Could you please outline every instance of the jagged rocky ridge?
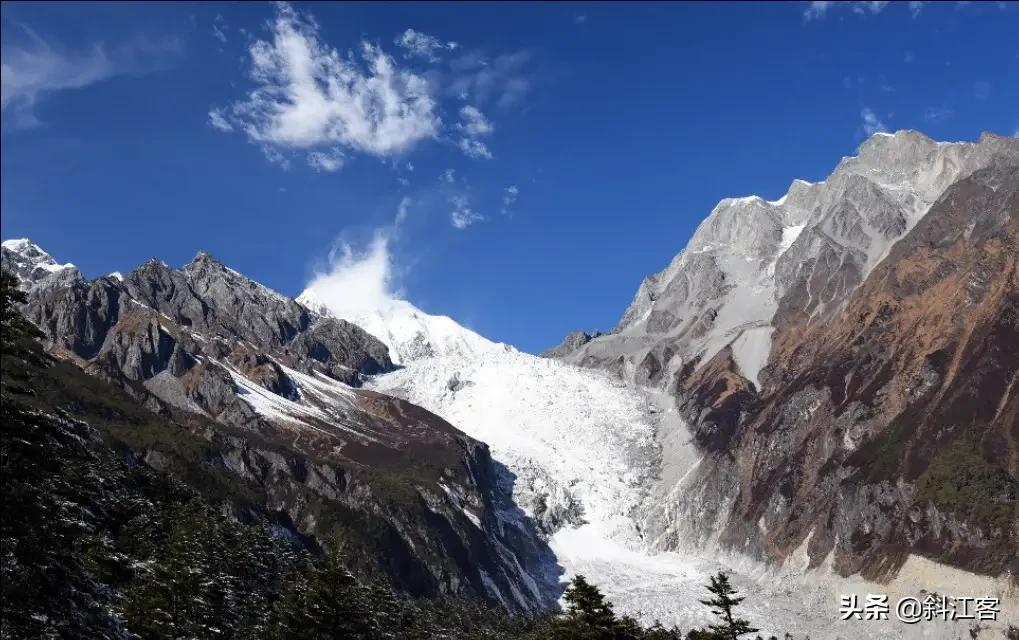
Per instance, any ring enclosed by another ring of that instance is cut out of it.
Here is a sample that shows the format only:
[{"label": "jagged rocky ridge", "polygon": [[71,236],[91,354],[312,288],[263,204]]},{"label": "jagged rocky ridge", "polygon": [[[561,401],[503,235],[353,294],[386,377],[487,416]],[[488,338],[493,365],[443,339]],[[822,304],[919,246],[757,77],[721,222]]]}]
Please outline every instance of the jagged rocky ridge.
[{"label": "jagged rocky ridge", "polygon": [[703,458],[678,484],[663,483],[645,524],[657,548],[675,549],[694,541],[719,544],[776,562],[805,547],[813,567],[827,563],[840,574],[889,579],[911,553],[995,577],[1017,573],[1017,531],[1019,328],[1017,301],[1019,141],[986,133],[977,143],[938,143],[914,131],[872,136],[823,183],[793,182],[786,197],[771,202],[755,197],[723,200],[664,271],[645,279],[615,330],[600,337],[575,336],[545,355],[613,372],[630,382],[666,390],[686,421]]},{"label": "jagged rocky ridge", "polygon": [[[323,542],[339,536],[351,547],[351,556],[372,571],[382,571],[410,594],[449,594],[485,598],[518,612],[548,606],[553,586],[532,579],[533,566],[545,553],[540,539],[514,506],[497,478],[499,471],[484,444],[464,435],[439,417],[411,403],[358,387],[361,377],[394,369],[386,346],[353,324],[318,314],[242,276],[203,253],[178,270],[152,259],[125,276],[85,280],[75,268],[61,267],[30,241],[5,241],[2,267],[19,275],[30,299],[23,311],[45,334],[50,352],[120,386],[148,408],[212,442],[217,455],[206,463],[224,468],[257,485],[265,494],[265,510],[276,514],[282,524]],[[159,452],[141,450],[134,453],[159,469]]]}]

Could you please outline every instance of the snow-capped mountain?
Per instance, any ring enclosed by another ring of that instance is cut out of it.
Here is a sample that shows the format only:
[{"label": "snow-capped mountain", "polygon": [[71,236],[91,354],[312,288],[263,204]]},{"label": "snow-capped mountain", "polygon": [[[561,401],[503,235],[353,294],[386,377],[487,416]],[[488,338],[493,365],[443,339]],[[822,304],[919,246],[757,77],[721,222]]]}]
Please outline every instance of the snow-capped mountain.
[{"label": "snow-capped mountain", "polygon": [[[872,137],[823,183],[793,182],[787,195],[771,202],[755,197],[722,200],[694,235],[689,244],[663,272],[646,280],[616,330],[605,336],[574,335],[556,354],[563,360],[537,358],[489,341],[445,318],[431,316],[400,300],[348,318],[381,338],[399,358],[402,368],[370,378],[366,386],[419,403],[492,447],[493,457],[512,472],[514,499],[550,533],[551,547],[567,573],[582,572],[602,586],[621,610],[684,625],[704,622],[696,601],[705,575],[724,567],[737,570],[737,584],[750,582],[764,602],[747,603],[756,620],[779,620],[783,630],[808,631],[812,637],[931,637],[929,632],[892,624],[867,628],[834,622],[831,613],[842,593],[883,590],[905,595],[956,586],[1007,596],[1007,580],[986,579],[907,553],[892,571],[879,575],[865,568],[889,553],[876,545],[863,560],[843,560],[844,542],[819,557],[820,528],[774,542],[770,536],[787,529],[790,507],[774,501],[752,521],[753,532],[732,518],[754,499],[739,492],[752,485],[761,493],[782,488],[749,464],[726,462],[740,441],[731,431],[758,393],[768,389],[773,333],[786,342],[793,316],[823,325],[851,303],[852,295],[886,259],[897,261],[896,246],[918,246],[915,237],[942,223],[919,224],[944,196],[957,201],[969,194],[968,178],[990,167],[1007,176],[1017,156],[1015,140],[986,135],[977,143],[936,143],[913,131]],[[889,524],[866,514],[874,498],[845,493],[840,497],[813,496],[818,505],[843,510],[848,530]],[[757,455],[798,456],[795,444],[786,444],[769,432],[753,445]],[[810,416],[815,398],[778,395],[776,411]],[[299,299],[323,313],[330,313],[328,301],[310,289]],[[964,624],[940,629],[951,637],[969,631]],[[804,468],[803,463],[781,458],[782,469]],[[760,546],[786,544],[770,557]],[[925,535],[926,522],[905,536]]]},{"label": "snow-capped mountain", "polygon": [[[364,551],[351,561],[388,575],[398,587],[419,595],[440,594],[484,598],[518,612],[545,609],[558,593],[557,574],[543,577],[547,547],[529,523],[517,517],[485,444],[464,435],[438,416],[404,400],[358,387],[362,377],[394,369],[385,345],[352,323],[313,313],[299,303],[249,279],[203,252],[177,270],[158,260],[149,260],[125,276],[85,280],[72,266],[60,267],[31,241],[4,242],[2,267],[25,275],[21,283],[29,299],[21,312],[44,332],[49,352],[121,387],[145,407],[208,442],[207,450],[191,461],[237,477],[252,490],[234,508],[270,513],[285,531],[326,541],[337,535]],[[166,451],[154,452],[143,442],[131,455],[155,466],[166,465]],[[173,434],[161,434],[175,456],[196,456],[194,451],[172,451]],[[73,274],[73,279],[56,280],[58,274]]]},{"label": "snow-capped mountain", "polygon": [[[25,313],[47,333],[52,351],[120,384],[143,402],[213,435],[223,466],[266,489],[268,507],[287,513],[301,532],[316,532],[330,521],[310,506],[321,497],[365,517],[379,518],[404,563],[435,592],[480,595],[520,611],[544,605],[563,577],[582,572],[606,592],[619,611],[686,627],[708,621],[701,599],[706,575],[729,568],[738,587],[753,594],[745,613],[766,632],[809,634],[812,638],[983,637],[965,622],[932,627],[837,621],[841,594],[921,595],[921,591],[1000,597],[1005,618],[1019,614],[1015,588],[1016,427],[1019,423],[1019,266],[1019,141],[986,134],[978,143],[937,143],[915,132],[875,135],[821,183],[794,182],[780,199],[738,198],[722,200],[666,269],[644,281],[616,329],[605,335],[573,334],[544,359],[521,352],[397,299],[353,311],[313,285],[295,301],[270,290],[202,254],[179,270],[152,260],[127,275],[87,281],[28,241],[4,242],[4,267],[21,273],[31,297]],[[376,494],[392,487],[386,477],[400,485],[398,509]]]},{"label": "snow-capped mountain", "polygon": [[81,278],[81,274],[72,263],[59,264],[47,253],[29,239],[11,239],[3,241],[1,249],[3,269],[17,277],[24,286],[31,289],[46,289],[64,286]]},{"label": "snow-capped mountain", "polygon": [[[370,377],[364,386],[410,400],[438,413],[467,433],[488,443],[496,457],[516,475],[513,489],[519,503],[552,534],[567,524],[596,523],[598,527],[609,527],[625,537],[640,538],[628,514],[638,505],[655,458],[651,407],[644,396],[607,375],[540,358],[488,340],[445,317],[427,314],[404,300],[390,300],[381,309],[345,319],[362,326],[385,341],[402,366],[389,374]],[[313,291],[306,291],[297,300],[326,314],[330,306]]]},{"label": "snow-capped mountain", "polygon": [[306,307],[321,314],[336,316],[355,324],[380,340],[388,347],[391,360],[397,364],[434,356],[459,355],[464,357],[479,356],[492,351],[509,349],[506,345],[493,343],[473,332],[465,329],[447,316],[427,315],[405,300],[389,299],[380,301],[377,307],[369,309],[360,309],[356,312],[336,314],[331,311],[321,292],[311,288],[302,293],[296,300]]},{"label": "snow-capped mountain", "polygon": [[[759,372],[768,360],[775,321],[783,297],[789,303],[783,313],[802,313],[822,319],[830,316],[900,238],[909,232],[950,184],[995,160],[1016,162],[1016,139],[986,134],[977,142],[938,143],[916,131],[900,131],[894,134],[877,133],[862,144],[856,156],[843,158],[829,178],[816,184],[794,179],[785,195],[772,202],[756,196],[723,199],[708,215],[679,254],[659,273],[646,277],[615,329],[559,357],[571,362],[613,370],[626,379],[665,388],[674,384],[683,367],[708,360],[728,345],[742,376],[760,388]],[[793,305],[792,292],[804,297]]]},{"label": "snow-capped mountain", "polygon": [[[406,399],[438,414],[458,428],[489,445],[494,459],[506,467],[503,478],[516,503],[547,534],[554,556],[550,579],[564,569],[563,579],[580,572],[599,585],[622,612],[687,628],[710,622],[700,601],[706,576],[721,570],[733,572],[736,583],[756,595],[747,605],[748,615],[772,631],[808,631],[813,638],[855,637],[897,637],[901,630],[876,625],[862,634],[850,623],[833,623],[829,610],[841,593],[863,593],[876,587],[863,579],[840,580],[827,569],[805,572],[809,558],[802,552],[783,566],[773,568],[739,553],[693,544],[671,552],[658,548],[648,528],[667,508],[656,493],[663,480],[695,472],[703,455],[666,394],[629,385],[610,374],[524,353],[506,345],[492,342],[446,317],[429,315],[405,301],[388,301],[377,311],[344,319],[374,327],[401,361],[400,369],[367,378],[365,387]],[[311,289],[297,299],[324,314],[331,314],[328,302]]]},{"label": "snow-capped mountain", "polygon": [[[616,329],[607,334],[574,333],[546,356],[612,373],[641,387],[661,390],[689,427],[657,430],[662,472],[642,528],[655,550],[684,550],[693,546],[753,557],[778,567],[793,564],[931,591],[958,588],[995,593],[1019,616],[1019,599],[1015,598],[1016,500],[1019,476],[1013,451],[1019,425],[1019,329],[1013,320],[1019,312],[1019,138],[984,134],[977,143],[938,143],[913,130],[872,136],[822,183],[793,182],[787,194],[773,203],[757,197],[722,200],[666,269],[644,281]],[[695,466],[683,437],[691,432],[696,447]]]}]

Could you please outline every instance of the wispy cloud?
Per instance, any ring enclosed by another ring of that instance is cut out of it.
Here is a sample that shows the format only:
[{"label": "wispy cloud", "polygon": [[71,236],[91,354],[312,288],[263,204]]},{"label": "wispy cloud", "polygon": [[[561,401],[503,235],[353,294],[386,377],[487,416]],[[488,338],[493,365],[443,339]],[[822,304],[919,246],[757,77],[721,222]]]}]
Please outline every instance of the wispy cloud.
[{"label": "wispy cloud", "polygon": [[501,213],[505,215],[509,210],[509,209],[516,201],[519,195],[519,188],[515,185],[510,185],[504,189]]},{"label": "wispy cloud", "polygon": [[451,76],[445,86],[446,93],[464,100],[470,100],[478,105],[492,103],[501,108],[510,108],[520,105],[532,89],[532,81],[527,69],[532,54],[525,51],[499,55],[490,60],[482,51],[472,51],[450,61]]},{"label": "wispy cloud", "polygon": [[52,94],[64,91],[83,88],[123,74],[142,73],[164,67],[182,51],[182,43],[174,38],[131,38],[113,48],[100,41],[82,49],[66,48],[47,40],[25,25],[17,25],[18,29],[4,34],[0,57],[0,108],[9,124],[22,127],[41,124],[35,113],[36,105]]},{"label": "wispy cloud", "polygon": [[395,44],[404,49],[404,58],[422,58],[432,62],[439,62],[441,54],[457,50],[461,46],[453,40],[444,42],[433,36],[408,28],[394,40]]},{"label": "wispy cloud", "polygon": [[470,185],[466,178],[458,176],[454,169],[448,168],[439,175],[438,182],[440,196],[450,205],[449,216],[450,223],[456,230],[462,230],[485,219],[483,215],[476,211],[472,203],[470,193]]},{"label": "wispy cloud", "polygon": [[480,138],[491,135],[494,130],[494,126],[478,108],[471,105],[466,105],[460,109],[460,121],[456,126],[462,135],[458,142],[459,147],[468,157],[477,158],[492,159],[493,156],[487,146]]},{"label": "wispy cloud", "polygon": [[946,105],[928,107],[923,114],[923,119],[931,123],[937,124],[942,123],[950,119],[954,113],[953,109]]},{"label": "wispy cloud", "polygon": [[409,214],[410,207],[413,201],[409,196],[405,196],[401,200],[398,206],[397,214],[395,218],[395,224],[399,225],[403,224]]},{"label": "wispy cloud", "polygon": [[887,126],[878,116],[873,110],[868,107],[864,107],[861,111],[861,127],[865,135],[870,136],[879,132],[887,132]]},{"label": "wispy cloud", "polygon": [[307,161],[309,166],[317,172],[335,172],[340,170],[345,164],[345,156],[341,149],[337,148],[333,148],[326,151],[314,151],[307,154]]},{"label": "wispy cloud", "polygon": [[268,146],[262,146],[261,150],[264,156],[269,163],[278,166],[284,170],[289,170],[291,165],[289,158],[281,153],[275,148]]},{"label": "wispy cloud", "polygon": [[[875,15],[882,12],[890,2],[884,1],[871,1],[867,2],[855,1],[843,1],[837,2],[827,1],[808,2],[808,6],[804,9],[803,16],[806,21],[820,20],[825,18],[830,12],[838,10],[850,10],[854,13],[861,15]],[[919,3],[909,3],[911,11],[919,11],[912,6]]]},{"label": "wispy cloud", "polygon": [[976,81],[974,87],[975,97],[980,100],[985,100],[991,95],[991,84],[986,81]]},{"label": "wispy cloud", "polygon": [[450,197],[450,203],[453,208],[450,214],[450,220],[452,225],[455,229],[462,230],[478,222],[484,220],[484,216],[474,210],[466,194],[458,194]]},{"label": "wispy cloud", "polygon": [[221,131],[228,132],[233,131],[233,127],[223,113],[222,109],[214,108],[209,110],[208,114],[210,126]]},{"label": "wispy cloud", "polygon": [[212,35],[223,44],[227,44],[228,38],[225,32],[229,29],[224,18],[221,14],[217,14],[213,20],[212,31]]},{"label": "wispy cloud", "polygon": [[476,159],[492,159],[494,156],[485,144],[477,139],[467,138],[461,138],[458,142],[458,148],[468,157]]}]

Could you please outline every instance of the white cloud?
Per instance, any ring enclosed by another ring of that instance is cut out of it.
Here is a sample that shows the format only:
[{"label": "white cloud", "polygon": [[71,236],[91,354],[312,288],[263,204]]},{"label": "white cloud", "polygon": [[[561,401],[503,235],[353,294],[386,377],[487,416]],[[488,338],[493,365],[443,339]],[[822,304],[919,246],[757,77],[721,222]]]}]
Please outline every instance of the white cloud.
[{"label": "white cloud", "polygon": [[212,33],[214,37],[222,43],[226,44],[228,40],[226,33],[227,27],[224,17],[220,14],[217,14],[213,20]]},{"label": "white cloud", "polygon": [[308,153],[306,157],[309,166],[318,172],[334,172],[338,171],[344,166],[346,158],[342,151],[338,148],[334,148],[327,151],[316,151]]},{"label": "white cloud", "polygon": [[413,201],[410,197],[406,196],[401,199],[401,200],[398,206],[397,214],[393,223],[397,226],[401,225],[406,219],[409,213],[409,208]]},{"label": "white cloud", "polygon": [[857,2],[853,3],[853,10],[857,13],[861,13],[869,12],[872,14],[878,14],[890,3],[887,1],[867,1],[865,2]]},{"label": "white cloud", "polygon": [[98,44],[82,55],[65,56],[52,50],[39,39],[38,46],[31,49],[6,46],[3,51],[3,61],[0,67],[0,110],[22,111],[34,122],[31,110],[38,100],[47,94],[61,90],[80,88],[111,77],[116,73],[114,66],[107,56],[102,45]]},{"label": "white cloud", "polygon": [[440,176],[440,181],[449,184],[455,184],[456,180],[455,170],[451,168],[446,168]]},{"label": "white cloud", "polygon": [[379,309],[396,296],[395,285],[395,271],[390,250],[390,229],[381,229],[376,231],[367,248],[359,251],[350,242],[342,242],[330,252],[327,269],[316,273],[306,288],[306,292],[327,306],[333,313],[342,318],[353,318],[364,312]]},{"label": "white cloud", "polygon": [[284,170],[290,170],[290,160],[282,153],[276,149],[268,146],[262,146],[261,151],[268,162],[278,166]]},{"label": "white cloud", "polygon": [[914,19],[918,17],[922,10],[925,2],[919,1],[912,1],[908,3],[911,14]]},{"label": "white cloud", "polygon": [[20,126],[31,126],[39,124],[33,108],[42,100],[53,93],[86,87],[122,74],[141,73],[164,65],[169,58],[181,51],[181,42],[175,39],[143,38],[130,38],[112,49],[100,41],[83,50],[73,51],[55,47],[26,26],[19,24],[20,32],[4,34],[0,53],[0,110],[12,119],[11,123]]},{"label": "white cloud", "polygon": [[935,124],[944,122],[951,118],[954,112],[953,109],[945,105],[928,107],[923,114],[923,118],[927,121]]},{"label": "white cloud", "polygon": [[457,145],[466,156],[476,159],[492,159],[493,155],[486,145],[482,142],[478,140],[469,138],[461,138]]},{"label": "white cloud", "polygon": [[861,112],[862,123],[861,125],[864,132],[868,137],[879,132],[886,132],[887,128],[885,124],[875,113],[871,108],[864,107]]},{"label": "white cloud", "polygon": [[[815,2],[810,2],[803,13],[804,19],[808,21],[824,19],[831,10],[850,9],[857,14],[877,14],[882,12],[889,3],[886,1],[864,1],[842,2],[819,1]],[[911,11],[914,11],[914,16],[918,10],[913,7],[914,3],[909,3]]]},{"label": "white cloud", "polygon": [[452,76],[445,88],[446,94],[465,100],[471,100],[477,104],[493,102],[500,108],[510,108],[522,102],[532,87],[532,83],[525,69],[530,61],[530,54],[526,51],[500,55],[489,61],[480,51],[473,51],[450,61],[450,65],[453,71]]},{"label": "white cloud", "polygon": [[824,18],[833,2],[825,1],[817,1],[815,2],[810,2],[808,7],[804,11],[804,18],[809,21],[809,20],[820,19]]},{"label": "white cloud", "polygon": [[221,109],[217,108],[212,108],[208,113],[210,126],[211,126],[221,131],[228,132],[233,131],[233,127],[224,115]]},{"label": "white cloud", "polygon": [[473,210],[466,195],[460,194],[451,197],[450,202],[453,207],[450,217],[452,226],[458,230],[462,230],[473,224],[484,220],[485,217]]},{"label": "white cloud", "polygon": [[459,48],[459,44],[453,41],[443,42],[433,36],[409,28],[396,38],[394,42],[405,50],[404,57],[409,58],[416,57],[423,58],[431,62],[436,62],[440,60],[438,53],[453,51]]},{"label": "white cloud", "polygon": [[231,123],[242,130],[252,142],[281,149],[310,151],[320,147],[339,147],[380,157],[395,155],[408,150],[419,142],[436,136],[441,124],[427,81],[411,71],[398,68],[394,60],[377,46],[366,42],[361,42],[360,57],[342,55],[335,49],[320,41],[316,23],[285,4],[278,4],[276,17],[271,24],[272,41],[258,40],[248,48],[252,63],[250,76],[255,85],[246,98],[231,105]]},{"label": "white cloud", "polygon": [[582,14],[574,16],[574,22],[577,24],[583,24],[587,22],[589,16]]},{"label": "white cloud", "polygon": [[492,159],[492,154],[486,145],[479,138],[491,135],[494,130],[494,126],[479,109],[471,105],[465,105],[460,110],[461,120],[456,126],[463,134],[458,143],[459,148],[469,157],[475,158]]},{"label": "white cloud", "polygon": [[490,135],[494,130],[494,126],[479,109],[471,105],[467,105],[461,108],[461,122],[456,126],[461,130],[465,132],[468,136],[475,137]]},{"label": "white cloud", "polygon": [[[525,70],[531,55],[524,51],[488,58],[479,51],[461,52],[460,45],[409,28],[394,39],[406,59],[416,58],[443,65],[424,68],[390,57],[379,45],[363,40],[357,50],[343,52],[323,40],[315,19],[285,3],[278,3],[275,16],[268,24],[269,36],[253,42],[248,48],[251,64],[245,96],[224,107],[214,107],[209,114],[209,125],[223,131],[239,131],[260,148],[272,148],[286,157],[301,153],[312,167],[321,168],[324,149],[342,149],[347,159],[361,153],[394,161],[424,142],[435,139],[450,142],[469,158],[492,159],[490,139],[496,126],[482,110],[491,105],[504,108],[519,104],[531,89],[531,81]],[[452,97],[471,101],[457,107],[458,121],[446,125],[438,113]],[[438,54],[448,56],[443,63]]]},{"label": "white cloud", "polygon": [[514,204],[518,197],[519,193],[519,188],[515,185],[510,185],[504,189],[501,213],[506,214],[511,206]]}]

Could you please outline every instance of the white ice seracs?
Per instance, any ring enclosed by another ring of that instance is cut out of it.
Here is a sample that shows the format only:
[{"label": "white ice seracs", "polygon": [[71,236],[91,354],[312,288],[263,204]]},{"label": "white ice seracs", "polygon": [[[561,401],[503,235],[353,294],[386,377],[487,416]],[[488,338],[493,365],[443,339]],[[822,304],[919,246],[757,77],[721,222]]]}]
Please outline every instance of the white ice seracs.
[{"label": "white ice seracs", "polygon": [[[513,479],[512,490],[516,503],[537,521],[557,510],[563,517],[543,520],[550,533],[549,544],[563,570],[562,580],[582,572],[610,598],[619,613],[637,615],[648,624],[656,619],[685,630],[711,622],[709,610],[700,603],[708,576],[723,570],[731,571],[735,585],[749,597],[742,609],[767,634],[789,631],[819,639],[913,637],[904,625],[873,624],[868,627],[838,622],[838,596],[843,593],[865,593],[880,587],[860,580],[842,580],[824,569],[808,573],[798,564],[773,569],[742,556],[712,548],[664,552],[652,548],[653,541],[645,540],[642,525],[659,507],[648,490],[663,473],[687,474],[700,460],[684,426],[672,409],[661,409],[660,395],[635,389],[604,373],[530,355],[486,339],[446,318],[428,315],[405,301],[364,316],[403,328],[379,330],[395,353],[403,355],[401,369],[369,379],[368,388],[409,400],[436,413],[466,433],[489,444],[494,460],[507,468]],[[686,457],[669,472],[663,466],[655,431],[668,431]],[[740,366],[754,367],[763,350],[763,336],[757,341],[747,338],[737,357]],[[426,353],[417,349],[424,343],[431,345]]]}]

